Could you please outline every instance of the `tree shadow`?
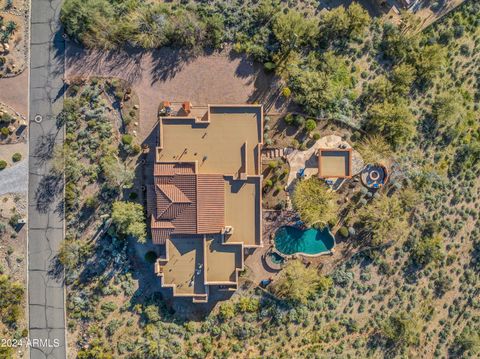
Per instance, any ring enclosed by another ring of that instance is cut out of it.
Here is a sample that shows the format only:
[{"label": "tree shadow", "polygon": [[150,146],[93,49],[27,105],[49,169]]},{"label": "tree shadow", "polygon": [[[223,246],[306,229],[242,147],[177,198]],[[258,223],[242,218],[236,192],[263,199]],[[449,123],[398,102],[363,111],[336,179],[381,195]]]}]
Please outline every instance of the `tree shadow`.
[{"label": "tree shadow", "polygon": [[151,85],[152,85],[160,81],[166,81],[174,77],[178,72],[182,70],[185,64],[187,64],[196,58],[195,54],[189,50],[169,48],[168,46],[160,49],[152,51],[151,55],[152,57],[152,66],[151,70],[152,78]]},{"label": "tree shadow", "polygon": [[41,179],[39,184],[36,190],[35,195],[36,208],[38,212],[45,214],[50,210],[52,205],[57,199],[58,195],[63,195],[63,191],[64,185],[63,176],[55,173],[51,172]]},{"label": "tree shadow", "polygon": [[69,40],[66,45],[66,56],[65,63],[68,73],[72,73],[78,76],[98,76],[117,77],[123,79],[128,82],[132,83],[140,79],[143,70],[141,65],[143,57],[146,53],[142,50],[130,47],[122,49],[106,51],[90,49],[86,49],[80,46]]},{"label": "tree shadow", "polygon": [[35,147],[34,154],[32,154],[37,160],[39,165],[41,165],[53,158],[55,145],[57,134],[48,133],[48,134],[39,136],[36,143]]}]

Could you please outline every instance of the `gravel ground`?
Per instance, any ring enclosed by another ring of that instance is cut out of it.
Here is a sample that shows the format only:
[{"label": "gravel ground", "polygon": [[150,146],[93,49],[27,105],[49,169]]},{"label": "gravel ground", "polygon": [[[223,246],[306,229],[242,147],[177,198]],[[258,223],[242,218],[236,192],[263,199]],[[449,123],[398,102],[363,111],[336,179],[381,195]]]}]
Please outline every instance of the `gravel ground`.
[{"label": "gravel ground", "polygon": [[16,165],[0,171],[0,195],[11,193],[27,193],[28,175],[28,164],[26,159]]}]

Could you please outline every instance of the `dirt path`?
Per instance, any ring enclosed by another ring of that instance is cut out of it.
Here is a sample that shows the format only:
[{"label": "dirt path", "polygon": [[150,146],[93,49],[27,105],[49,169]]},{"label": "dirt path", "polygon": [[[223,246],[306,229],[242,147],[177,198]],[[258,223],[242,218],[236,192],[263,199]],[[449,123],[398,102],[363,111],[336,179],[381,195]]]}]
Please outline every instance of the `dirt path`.
[{"label": "dirt path", "polygon": [[193,57],[185,54],[180,51],[166,48],[154,51],[144,52],[134,50],[124,51],[100,51],[86,50],[70,42],[67,46],[66,78],[91,76],[118,77],[130,82],[139,97],[140,105],[140,136],[142,140],[146,138],[156,123],[158,107],[161,101],[184,101],[188,100],[197,105],[260,102],[273,111],[279,111],[285,105],[279,96],[281,83],[271,75],[265,74],[261,67],[244,56],[237,56],[228,50],[218,53]]},{"label": "dirt path", "polygon": [[7,78],[0,78],[0,102],[4,103],[15,111],[22,115],[26,117],[28,113],[28,70],[26,70],[19,75],[15,77]]}]

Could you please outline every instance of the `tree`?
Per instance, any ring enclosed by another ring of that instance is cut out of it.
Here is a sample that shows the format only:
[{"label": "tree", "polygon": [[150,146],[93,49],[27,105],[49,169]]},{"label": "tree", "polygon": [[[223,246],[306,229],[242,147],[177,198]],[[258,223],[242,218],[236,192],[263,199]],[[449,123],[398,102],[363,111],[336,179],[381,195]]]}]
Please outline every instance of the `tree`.
[{"label": "tree", "polygon": [[385,164],[391,159],[392,155],[392,151],[390,145],[386,142],[382,136],[378,135],[372,135],[362,140],[358,146],[357,150],[359,151],[362,156],[363,160],[368,164]]},{"label": "tree", "polygon": [[320,33],[325,36],[330,41],[337,38],[345,37],[348,33],[350,26],[350,21],[348,15],[343,6],[339,6],[331,9],[322,13],[320,19]]},{"label": "tree", "polygon": [[438,73],[442,69],[446,62],[446,48],[445,48],[437,44],[423,47],[414,52],[412,61],[416,68],[418,76],[424,81],[431,81]]},{"label": "tree", "polygon": [[373,105],[370,109],[368,115],[367,129],[373,132],[377,132],[381,134],[395,147],[403,144],[412,137],[415,132],[415,118],[408,107],[406,101],[400,101],[392,102],[386,101],[382,103]]},{"label": "tree", "polygon": [[420,329],[419,320],[413,313],[400,312],[391,314],[380,326],[380,332],[390,345],[400,347],[409,347],[413,345],[417,345],[419,342]]},{"label": "tree", "polygon": [[286,300],[305,304],[308,298],[315,294],[319,290],[327,290],[332,284],[331,278],[321,277],[314,267],[305,267],[299,260],[289,261],[282,271],[278,279],[272,284],[271,289],[274,294],[280,298]]},{"label": "tree", "polygon": [[60,249],[58,255],[58,259],[63,266],[67,272],[74,270],[79,267],[78,266],[82,258],[88,251],[88,246],[82,246],[81,242],[77,240],[71,239],[66,239],[61,242]]},{"label": "tree", "polygon": [[131,236],[137,238],[139,242],[144,243],[146,240],[146,226],[142,205],[131,202],[118,201],[113,203],[112,216],[112,220],[119,234],[126,236]]},{"label": "tree", "polygon": [[406,96],[410,91],[411,86],[416,78],[416,71],[414,67],[408,64],[404,63],[396,66],[393,68],[391,78],[392,83],[394,92],[402,96]]},{"label": "tree", "polygon": [[312,17],[306,17],[296,10],[289,10],[287,13],[281,12],[277,13],[273,19],[272,30],[277,40],[282,48],[282,52],[285,53],[296,48],[313,42],[318,33],[318,24],[316,19]]},{"label": "tree", "polygon": [[334,111],[341,107],[346,97],[350,95],[350,91],[353,87],[353,78],[344,58],[336,55],[330,51],[323,54],[321,59],[312,60],[312,64],[307,68],[293,67],[290,73],[289,84],[295,94],[295,100],[302,105],[309,114],[316,117],[324,116],[323,111],[327,110]]},{"label": "tree", "polygon": [[363,33],[369,25],[371,21],[371,19],[367,11],[359,4],[353,1],[347,9],[347,13],[349,20],[349,27],[348,25],[349,36],[359,36],[363,34]]},{"label": "tree", "polygon": [[130,169],[123,163],[119,159],[112,155],[107,155],[101,159],[100,163],[105,180],[109,187],[118,189],[125,188],[130,188],[133,184],[133,180],[135,176],[134,172]]},{"label": "tree", "polygon": [[411,253],[411,257],[414,262],[421,266],[425,266],[431,263],[437,263],[444,258],[443,243],[443,237],[437,234],[431,237],[419,239],[414,243]]},{"label": "tree", "polygon": [[375,245],[379,245],[389,240],[396,240],[401,237],[405,237],[408,233],[408,225],[406,213],[398,196],[389,197],[385,194],[381,194],[379,198],[372,201],[369,205],[365,206],[358,211],[358,216],[368,234],[372,244]]},{"label": "tree", "polygon": [[310,179],[298,182],[293,193],[292,202],[294,208],[299,214],[303,222],[309,226],[313,225],[324,226],[328,223],[336,220],[338,210],[338,206],[336,202],[336,193],[328,189],[328,187],[319,179],[315,177],[311,177]]},{"label": "tree", "polygon": [[432,116],[435,120],[438,128],[441,129],[448,129],[456,126],[460,122],[465,119],[466,115],[467,115],[462,95],[457,91],[455,92],[448,92],[442,93],[436,97],[434,102],[432,106]]}]

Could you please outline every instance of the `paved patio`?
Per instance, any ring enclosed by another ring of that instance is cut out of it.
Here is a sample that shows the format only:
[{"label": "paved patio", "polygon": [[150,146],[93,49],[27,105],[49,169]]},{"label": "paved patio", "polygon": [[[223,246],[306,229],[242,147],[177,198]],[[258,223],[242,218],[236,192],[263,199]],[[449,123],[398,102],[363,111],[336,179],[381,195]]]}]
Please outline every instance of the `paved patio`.
[{"label": "paved patio", "polygon": [[[297,174],[300,169],[305,168],[304,175],[305,173],[305,179],[318,174],[318,162],[316,154],[317,150],[321,148],[328,149],[334,149],[342,147],[347,148],[353,148],[350,144],[342,139],[340,136],[334,135],[330,135],[321,138],[311,147],[305,151],[294,150],[287,154],[287,161],[290,166],[289,176],[287,180],[287,188],[290,188],[292,184],[297,177]],[[352,151],[352,176],[353,176],[361,172],[364,166],[364,161],[360,154],[354,148]]]}]

